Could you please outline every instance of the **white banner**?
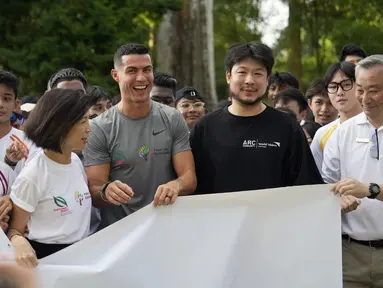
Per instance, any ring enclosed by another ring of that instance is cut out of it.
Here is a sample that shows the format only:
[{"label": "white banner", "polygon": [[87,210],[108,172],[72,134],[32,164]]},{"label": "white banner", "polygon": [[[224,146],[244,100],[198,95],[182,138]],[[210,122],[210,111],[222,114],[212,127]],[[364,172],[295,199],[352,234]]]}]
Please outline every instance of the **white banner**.
[{"label": "white banner", "polygon": [[40,265],[37,270],[45,287],[67,288],[72,287],[111,288],[117,287],[148,288],[156,287],[171,288],[241,288],[254,287],[275,288],[284,287],[305,288],[342,287],[341,232],[340,207],[339,198],[333,195],[327,185],[319,185],[211,195],[182,197],[172,206],[155,208],[151,205],[86,239],[40,261]]}]

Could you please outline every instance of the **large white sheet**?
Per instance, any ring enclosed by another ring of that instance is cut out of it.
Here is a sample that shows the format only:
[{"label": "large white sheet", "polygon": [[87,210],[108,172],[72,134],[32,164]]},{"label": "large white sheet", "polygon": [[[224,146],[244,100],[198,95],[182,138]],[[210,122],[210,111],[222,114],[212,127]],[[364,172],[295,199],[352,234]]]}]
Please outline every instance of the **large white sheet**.
[{"label": "large white sheet", "polygon": [[341,242],[341,227],[339,198],[333,195],[327,185],[296,187],[246,192],[229,193],[217,195],[195,196],[179,198],[174,206],[155,208],[150,205],[87,239],[40,261],[38,272],[45,288],[55,287],[59,288],[76,287],[108,288],[121,287],[141,288],[146,287],[181,288],[239,288],[256,287],[275,288],[280,287],[305,288],[342,287]]}]

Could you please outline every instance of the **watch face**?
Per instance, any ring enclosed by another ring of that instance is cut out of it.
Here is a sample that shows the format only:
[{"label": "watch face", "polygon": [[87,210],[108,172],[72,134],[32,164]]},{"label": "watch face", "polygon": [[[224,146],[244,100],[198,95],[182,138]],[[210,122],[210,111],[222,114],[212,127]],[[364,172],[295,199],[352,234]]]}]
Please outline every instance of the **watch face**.
[{"label": "watch face", "polygon": [[379,193],[380,191],[380,189],[378,185],[372,185],[372,188],[371,186],[373,193]]}]

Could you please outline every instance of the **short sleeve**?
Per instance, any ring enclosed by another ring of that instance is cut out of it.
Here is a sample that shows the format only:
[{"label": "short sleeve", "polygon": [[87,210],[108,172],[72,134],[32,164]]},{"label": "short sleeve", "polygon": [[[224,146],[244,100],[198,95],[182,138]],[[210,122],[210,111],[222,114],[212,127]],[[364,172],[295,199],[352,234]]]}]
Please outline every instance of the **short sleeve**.
[{"label": "short sleeve", "polygon": [[323,155],[322,176],[326,183],[335,183],[341,180],[340,163],[340,151],[338,143],[339,141],[340,131],[338,128],[332,135],[329,139],[325,146]]},{"label": "short sleeve", "polygon": [[111,157],[108,150],[107,141],[106,136],[102,129],[98,126],[96,122],[91,121],[91,128],[92,132],[89,134],[88,141],[87,145],[83,151],[84,161],[84,166],[87,167],[97,165],[105,164],[111,162]]},{"label": "short sleeve", "polygon": [[88,183],[88,181],[86,173],[83,165],[82,162],[79,157],[76,153],[72,153],[72,160],[76,166],[77,166],[79,171],[81,171],[82,175],[84,179],[85,183]]},{"label": "short sleeve", "polygon": [[171,125],[172,125],[172,129],[171,129],[173,137],[172,155],[174,156],[175,154],[186,151],[191,150],[189,141],[190,133],[186,123],[181,113],[178,112],[173,115]]},{"label": "short sleeve", "polygon": [[37,187],[37,185],[31,180],[25,177],[20,174],[16,179],[11,189],[10,197],[13,203],[17,206],[30,213],[33,213],[43,195],[43,191]]},{"label": "short sleeve", "polygon": [[3,196],[9,194],[12,186],[14,182],[16,177],[16,173],[6,164],[2,162],[0,162],[0,196]]},{"label": "short sleeve", "polygon": [[311,151],[318,169],[320,172],[322,169],[323,155],[323,151],[320,146],[320,137],[321,137],[319,132],[318,130],[314,137],[310,146]]}]

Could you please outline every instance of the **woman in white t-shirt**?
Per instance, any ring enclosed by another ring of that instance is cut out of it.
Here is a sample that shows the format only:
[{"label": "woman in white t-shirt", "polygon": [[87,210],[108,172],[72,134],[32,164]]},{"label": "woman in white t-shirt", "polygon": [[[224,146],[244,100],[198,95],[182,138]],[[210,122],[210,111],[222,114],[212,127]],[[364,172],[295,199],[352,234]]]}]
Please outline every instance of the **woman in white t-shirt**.
[{"label": "woman in white t-shirt", "polygon": [[84,169],[80,160],[72,151],[81,150],[85,147],[90,129],[88,115],[88,110],[91,105],[90,97],[81,91],[71,90],[55,89],[45,93],[38,102],[25,125],[24,129],[26,136],[42,149],[25,167],[20,173],[12,187],[10,196],[13,203],[12,217],[9,229],[8,236],[14,248],[16,261],[22,266],[33,267],[37,266],[37,259],[43,258],[87,237],[89,230],[91,210],[92,204]]}]

